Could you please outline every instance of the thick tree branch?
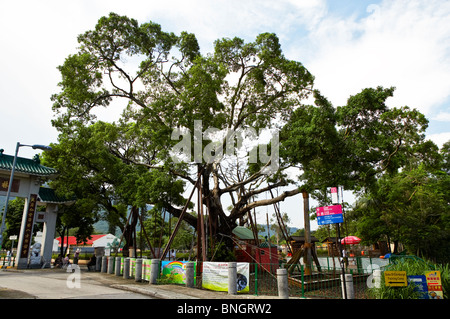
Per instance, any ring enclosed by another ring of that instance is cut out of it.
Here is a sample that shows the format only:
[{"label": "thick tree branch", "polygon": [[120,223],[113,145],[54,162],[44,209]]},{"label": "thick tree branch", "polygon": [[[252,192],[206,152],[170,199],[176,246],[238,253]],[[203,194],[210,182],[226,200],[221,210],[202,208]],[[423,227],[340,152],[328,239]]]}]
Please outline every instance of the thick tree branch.
[{"label": "thick tree branch", "polygon": [[302,192],[301,188],[296,188],[296,189],[289,191],[284,192],[282,193],[278,196],[270,199],[266,199],[252,202],[248,204],[241,209],[233,216],[231,217],[235,218],[238,218],[243,216],[248,212],[257,207],[271,205],[276,203],[280,201],[284,201],[285,198],[293,196],[298,194]]},{"label": "thick tree branch", "polygon": [[[183,217],[183,220],[187,222],[190,225],[195,228],[197,227],[197,217],[194,216],[188,213],[185,213]],[[182,212],[182,209],[179,209],[174,207],[170,205],[169,205],[165,207],[172,216],[179,218]]]},{"label": "thick tree branch", "polygon": [[268,167],[271,163],[270,159],[263,167],[259,171],[248,178],[240,182],[238,182],[225,188],[220,190],[219,194],[221,195],[228,192],[232,192],[237,190],[241,187],[247,184],[256,180],[262,176],[264,175],[264,171],[266,167]]}]

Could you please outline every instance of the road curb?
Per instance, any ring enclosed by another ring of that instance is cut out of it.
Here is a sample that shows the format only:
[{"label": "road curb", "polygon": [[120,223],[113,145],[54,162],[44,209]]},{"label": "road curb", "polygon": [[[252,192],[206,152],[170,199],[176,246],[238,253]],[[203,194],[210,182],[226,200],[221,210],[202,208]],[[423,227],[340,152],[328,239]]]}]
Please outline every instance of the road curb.
[{"label": "road curb", "polygon": [[116,284],[112,284],[114,285],[110,285],[110,287],[123,290],[134,292],[147,295],[155,298],[164,299],[201,299],[199,298],[188,295],[171,292],[160,289],[153,289],[150,287],[143,288],[141,287],[126,285]]}]

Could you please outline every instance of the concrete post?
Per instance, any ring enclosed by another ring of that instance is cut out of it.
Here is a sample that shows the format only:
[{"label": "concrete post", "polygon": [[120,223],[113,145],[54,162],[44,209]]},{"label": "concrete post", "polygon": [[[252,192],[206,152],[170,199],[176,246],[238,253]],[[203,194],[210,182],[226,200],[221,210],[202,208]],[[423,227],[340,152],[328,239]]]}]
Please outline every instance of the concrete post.
[{"label": "concrete post", "polygon": [[137,260],[136,258],[135,271],[135,281],[138,282],[142,281],[142,262],[143,262],[142,258],[138,258]]},{"label": "concrete post", "polygon": [[102,264],[102,260],[101,256],[96,256],[96,260],[95,271],[100,272],[102,267],[101,268]]},{"label": "concrete post", "polygon": [[41,248],[41,255],[47,263],[43,266],[47,268],[51,268],[51,263],[53,243],[55,236],[55,230],[57,217],[58,205],[54,204],[48,203],[46,208],[44,225],[43,228],[43,244]]},{"label": "concrete post", "polygon": [[189,262],[187,263],[186,264],[186,287],[191,288],[195,287],[194,286],[194,262]]},{"label": "concrete post", "polygon": [[112,256],[108,257],[108,274],[114,274],[114,257],[110,257]]},{"label": "concrete post", "polygon": [[152,259],[151,261],[150,280],[149,284],[157,284],[157,281],[159,274],[160,260],[158,259]]},{"label": "concrete post", "polygon": [[102,256],[101,271],[102,273],[106,273],[107,271],[107,256]]},{"label": "concrete post", "polygon": [[229,262],[228,265],[228,294],[231,295],[236,295],[237,293],[237,263],[235,262]]},{"label": "concrete post", "polygon": [[288,279],[287,269],[280,268],[282,269],[277,269],[277,276],[278,294],[280,299],[289,299]]},{"label": "concrete post", "polygon": [[123,274],[123,278],[125,279],[129,279],[130,277],[130,258],[126,258],[124,259]]},{"label": "concrete post", "polygon": [[345,274],[345,278],[343,274],[341,274],[342,291],[342,295],[344,299],[345,297],[344,289],[346,289],[346,293],[347,299],[354,299],[355,297],[354,293],[353,278],[352,274]]},{"label": "concrete post", "polygon": [[121,274],[121,257],[116,257],[115,260],[115,274],[116,276],[120,276]]}]

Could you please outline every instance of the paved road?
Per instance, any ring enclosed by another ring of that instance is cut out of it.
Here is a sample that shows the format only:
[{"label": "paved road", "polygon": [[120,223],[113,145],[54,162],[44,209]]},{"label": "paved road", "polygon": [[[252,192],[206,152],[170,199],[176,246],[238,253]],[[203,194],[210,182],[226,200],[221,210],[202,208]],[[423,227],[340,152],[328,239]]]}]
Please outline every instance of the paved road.
[{"label": "paved road", "polygon": [[118,283],[116,282],[122,278],[117,278],[105,276],[101,277],[94,273],[84,271],[73,273],[68,273],[62,270],[48,269],[42,270],[26,270],[22,271],[4,270],[0,270],[0,299],[10,298],[21,299],[27,298],[48,299],[155,299],[150,296],[146,295],[114,288],[110,286]]}]

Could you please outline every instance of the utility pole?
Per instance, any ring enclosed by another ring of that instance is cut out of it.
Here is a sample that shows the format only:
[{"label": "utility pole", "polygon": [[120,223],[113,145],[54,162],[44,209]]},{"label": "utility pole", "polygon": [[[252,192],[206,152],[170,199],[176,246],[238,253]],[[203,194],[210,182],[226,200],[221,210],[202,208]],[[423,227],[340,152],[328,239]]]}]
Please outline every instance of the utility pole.
[{"label": "utility pole", "polygon": [[302,192],[303,196],[304,215],[305,233],[305,240],[304,247],[305,251],[304,258],[305,271],[305,275],[311,275],[311,234],[310,229],[309,206],[309,194],[306,190]]}]

